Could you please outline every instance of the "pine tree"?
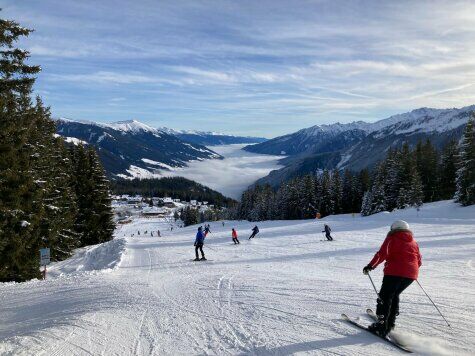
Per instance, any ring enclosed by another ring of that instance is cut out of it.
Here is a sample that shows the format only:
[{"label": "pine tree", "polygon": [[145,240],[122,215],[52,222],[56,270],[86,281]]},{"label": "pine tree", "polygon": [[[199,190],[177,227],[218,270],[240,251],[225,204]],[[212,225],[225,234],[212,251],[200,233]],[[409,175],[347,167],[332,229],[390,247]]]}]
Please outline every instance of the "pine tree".
[{"label": "pine tree", "polygon": [[416,206],[417,207],[421,205],[423,200],[423,188],[419,173],[417,169],[416,158],[416,153],[411,151],[408,144],[405,142],[400,152],[400,157],[401,165],[398,174],[399,189],[396,207],[401,209],[412,206]]},{"label": "pine tree", "polygon": [[379,212],[386,211],[387,209],[386,195],[384,187],[385,187],[386,171],[385,172],[386,166],[381,162],[377,167],[373,181],[371,189],[371,207],[369,208],[370,214],[378,213]]},{"label": "pine tree", "polygon": [[428,139],[423,145],[420,141],[417,145],[415,153],[417,169],[420,176],[423,187],[424,201],[429,202],[435,201],[439,199],[438,174],[438,154],[431,142]]},{"label": "pine tree", "polygon": [[334,213],[334,203],[332,195],[332,182],[330,173],[328,170],[324,170],[321,177],[320,181],[321,191],[321,205],[320,212],[322,216],[330,215]]},{"label": "pine tree", "polygon": [[361,208],[361,212],[360,212],[362,216],[368,216],[372,214],[372,204],[373,206],[372,197],[372,192],[370,191],[366,191],[363,196]]},{"label": "pine tree", "polygon": [[338,170],[334,170],[332,175],[331,178],[331,191],[333,206],[333,213],[335,214],[339,214],[343,211],[342,210],[343,186],[340,174]]},{"label": "pine tree", "polygon": [[353,208],[354,202],[356,198],[356,179],[347,168],[344,172],[343,180],[342,195],[342,212],[347,213],[354,212]]},{"label": "pine tree", "polygon": [[92,147],[87,149],[80,145],[73,151],[73,158],[76,181],[75,182],[75,191],[77,198],[77,204],[78,212],[76,217],[75,230],[80,236],[80,245],[85,246],[108,241],[112,239],[114,230],[113,215],[109,187],[109,183],[106,178],[104,171],[100,163],[96,152]]},{"label": "pine tree", "polygon": [[423,189],[423,185],[419,175],[417,171],[412,175],[411,186],[411,187],[409,191],[409,204],[410,206],[419,208],[423,203],[424,194]]},{"label": "pine tree", "polygon": [[309,174],[303,177],[301,181],[301,191],[300,196],[301,194],[302,200],[301,204],[303,211],[303,217],[307,219],[316,217],[315,216],[318,208],[317,207],[316,189],[315,182],[315,177]]},{"label": "pine tree", "polygon": [[88,159],[90,167],[90,178],[92,181],[92,188],[91,195],[93,196],[92,207],[94,214],[94,233],[96,237],[95,243],[99,243],[108,241],[112,239],[115,226],[113,219],[113,214],[111,202],[109,182],[106,177],[105,173],[95,149],[89,146],[88,155]]},{"label": "pine tree", "polygon": [[362,169],[359,173],[354,180],[354,184],[355,198],[352,207],[351,212],[361,211],[364,197],[365,193],[370,189],[370,177],[368,169]]},{"label": "pine tree", "polygon": [[61,138],[57,138],[52,141],[45,142],[43,147],[48,148],[48,152],[44,152],[42,156],[44,163],[43,169],[45,170],[42,176],[45,177],[44,192],[44,201],[46,205],[45,214],[41,222],[41,234],[43,239],[44,245],[50,247],[52,260],[56,261],[64,259],[70,256],[74,248],[78,247],[80,243],[79,235],[74,230],[74,223],[77,211],[76,206],[76,197],[73,186],[72,169],[68,151],[65,147],[64,142]]},{"label": "pine tree", "polygon": [[439,183],[438,181],[440,199],[445,200],[453,198],[456,190],[456,181],[458,161],[458,148],[457,144],[455,140],[451,140],[444,148],[441,155],[441,160],[439,170]]},{"label": "pine tree", "polygon": [[[27,36],[32,32],[12,21],[0,20],[0,78],[0,266],[0,281],[24,281],[39,276],[39,248],[50,247],[53,260],[60,260],[70,256],[73,249],[79,245],[80,239],[84,234],[78,234],[77,224],[77,175],[73,176],[74,159],[65,148],[63,140],[53,137],[56,131],[55,124],[51,119],[49,109],[44,106],[40,98],[32,99],[32,86],[35,80],[34,76],[41,69],[37,66],[30,66],[25,63],[29,56],[28,52],[13,47],[15,43],[21,36]],[[100,204],[91,211],[97,214],[86,216],[91,219],[82,220],[84,227],[88,227],[94,219],[99,219],[103,235],[96,229],[97,236],[102,239],[107,235],[111,238],[113,229],[109,192],[105,189],[99,189],[105,184],[103,172],[96,156],[95,166],[90,166],[91,171],[102,174],[93,174],[96,183],[83,188],[82,192],[97,194]]]},{"label": "pine tree", "polygon": [[36,147],[31,140],[32,135],[36,129],[36,113],[35,108],[30,99],[33,85],[35,80],[34,75],[40,71],[39,66],[31,66],[25,63],[29,56],[28,52],[14,47],[15,43],[22,37],[28,36],[32,31],[21,27],[17,22],[0,19],[0,156],[0,281],[22,281],[39,276],[38,261],[38,250],[42,245],[39,225],[44,209],[42,199],[42,180],[36,176],[34,169],[34,161],[37,156],[35,152]]},{"label": "pine tree", "polygon": [[457,171],[455,200],[465,206],[471,205],[475,204],[475,121],[474,123],[475,115],[474,113],[471,118],[467,123],[462,140],[461,145],[460,143],[459,167]]},{"label": "pine tree", "polygon": [[406,159],[407,155],[410,155],[409,147],[406,144],[406,151],[402,152],[395,150],[390,149],[386,158],[383,162],[384,168],[384,173],[385,177],[380,179],[384,181],[385,201],[385,209],[390,211],[394,209],[397,205],[398,201],[398,197],[401,187],[401,174],[400,176],[402,162]]}]

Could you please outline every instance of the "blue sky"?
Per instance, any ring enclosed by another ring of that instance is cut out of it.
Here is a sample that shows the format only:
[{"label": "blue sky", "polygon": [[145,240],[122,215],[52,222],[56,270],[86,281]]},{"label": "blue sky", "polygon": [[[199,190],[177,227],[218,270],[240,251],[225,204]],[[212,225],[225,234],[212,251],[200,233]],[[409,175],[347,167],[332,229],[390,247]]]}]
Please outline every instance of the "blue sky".
[{"label": "blue sky", "polygon": [[7,0],[2,3],[2,17],[16,20],[36,31],[20,45],[32,52],[31,62],[41,64],[43,70],[35,87],[56,116],[105,122],[135,119],[157,127],[164,126],[181,129],[198,129],[271,137],[317,124],[359,120],[372,121],[424,106],[442,108],[475,104],[475,3],[460,1],[255,1],[139,0],[133,1]]}]

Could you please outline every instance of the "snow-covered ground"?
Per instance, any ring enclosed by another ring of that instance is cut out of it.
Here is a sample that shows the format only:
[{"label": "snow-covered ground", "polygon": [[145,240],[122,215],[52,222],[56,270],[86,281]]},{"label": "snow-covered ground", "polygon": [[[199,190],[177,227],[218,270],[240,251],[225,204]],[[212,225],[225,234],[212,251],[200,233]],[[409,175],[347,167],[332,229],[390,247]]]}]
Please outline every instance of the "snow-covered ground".
[{"label": "snow-covered ground", "polygon": [[[346,324],[339,318],[342,312],[365,319],[364,310],[375,305],[375,296],[368,279],[361,271],[383,241],[389,225],[395,218],[404,218],[411,224],[423,255],[420,281],[452,324],[451,329],[446,326],[416,284],[403,293],[397,330],[414,349],[424,354],[471,355],[475,346],[475,207],[461,208],[449,201],[425,205],[420,212],[411,210],[362,218],[346,215],[329,217],[323,220],[263,222],[259,224],[261,232],[252,242],[247,239],[253,224],[245,222],[212,223],[205,249],[209,262],[192,262],[195,227],[164,231],[169,225],[153,219],[138,219],[117,229],[115,241],[81,250],[73,259],[53,265],[54,276],[44,281],[33,281],[21,284],[9,283],[0,285],[0,354],[55,355],[278,355],[301,354],[336,355],[387,355],[400,353],[375,337]],[[322,241],[322,222],[328,222],[334,230],[334,242]],[[230,227],[236,227],[242,243],[236,246],[231,243]],[[379,285],[383,274],[381,266],[371,274]],[[142,234],[158,228],[162,230],[162,238]]]}]

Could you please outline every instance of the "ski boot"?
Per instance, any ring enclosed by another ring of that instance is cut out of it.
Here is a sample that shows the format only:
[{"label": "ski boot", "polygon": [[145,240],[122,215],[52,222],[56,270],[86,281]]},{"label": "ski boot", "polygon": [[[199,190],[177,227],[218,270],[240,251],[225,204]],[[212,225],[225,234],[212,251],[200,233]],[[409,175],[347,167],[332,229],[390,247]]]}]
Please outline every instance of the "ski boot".
[{"label": "ski boot", "polygon": [[381,337],[385,338],[389,331],[388,330],[387,325],[384,319],[384,316],[378,316],[378,321],[377,321],[372,324],[368,326],[368,330],[373,333]]},{"label": "ski boot", "polygon": [[198,258],[196,258],[192,261],[200,261],[200,259]]},{"label": "ski boot", "polygon": [[399,312],[397,311],[393,314],[392,314],[388,317],[387,324],[387,331],[388,333],[392,331],[395,328],[395,324],[396,318],[399,314]]},{"label": "ski boot", "polygon": [[200,260],[202,261],[206,261],[207,259],[203,256]]}]

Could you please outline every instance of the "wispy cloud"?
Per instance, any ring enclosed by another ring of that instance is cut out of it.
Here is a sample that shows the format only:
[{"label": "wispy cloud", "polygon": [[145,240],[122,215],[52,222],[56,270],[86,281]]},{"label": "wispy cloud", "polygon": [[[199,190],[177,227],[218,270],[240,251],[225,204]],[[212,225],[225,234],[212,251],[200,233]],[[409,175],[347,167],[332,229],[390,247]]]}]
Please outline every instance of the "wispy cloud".
[{"label": "wispy cloud", "polygon": [[[108,0],[61,1],[7,0],[1,15],[16,19],[37,31],[20,44],[31,51],[33,62],[42,64],[44,71],[38,82],[38,90],[46,93],[54,114],[100,120],[126,119],[133,116],[152,124],[256,134],[276,135],[316,123],[384,118],[388,115],[422,106],[443,107],[473,104],[475,87],[475,3],[468,1],[400,1],[396,2],[350,1],[302,1],[297,4],[282,0],[230,1],[161,2],[146,0],[134,3]],[[120,105],[121,110],[107,112],[104,108]],[[110,101],[111,97],[127,97],[126,101]]]}]

